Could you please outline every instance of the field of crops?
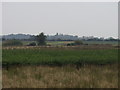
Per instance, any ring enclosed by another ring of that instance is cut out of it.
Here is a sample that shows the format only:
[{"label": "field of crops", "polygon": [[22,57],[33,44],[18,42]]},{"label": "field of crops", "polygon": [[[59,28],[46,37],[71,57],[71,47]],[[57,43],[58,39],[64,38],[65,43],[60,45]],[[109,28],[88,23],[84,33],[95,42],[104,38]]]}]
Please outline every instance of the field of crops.
[{"label": "field of crops", "polygon": [[33,48],[29,49],[3,49],[2,54],[2,60],[4,65],[6,63],[10,65],[16,64],[20,64],[25,65],[23,64],[38,65],[55,65],[59,66],[57,65],[75,64],[81,65],[82,64],[108,64],[117,63],[118,61],[118,50],[116,49],[97,49],[99,50],[93,49],[85,49],[87,50],[76,49],[54,48]]},{"label": "field of crops", "polygon": [[82,45],[78,46],[13,46],[3,47],[2,50],[2,62],[3,66],[2,71],[2,82],[3,88],[117,88],[118,86],[118,47],[117,47],[110,45]]}]

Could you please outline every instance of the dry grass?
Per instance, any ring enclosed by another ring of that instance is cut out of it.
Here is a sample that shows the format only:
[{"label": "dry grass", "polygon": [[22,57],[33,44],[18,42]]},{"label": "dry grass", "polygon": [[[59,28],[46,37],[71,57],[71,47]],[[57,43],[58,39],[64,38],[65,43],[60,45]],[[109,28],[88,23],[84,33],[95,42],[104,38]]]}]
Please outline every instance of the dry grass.
[{"label": "dry grass", "polygon": [[87,65],[83,67],[82,67],[78,70],[73,66],[54,67],[44,66],[27,66],[15,67],[11,67],[8,71],[4,69],[3,70],[3,74],[2,72],[3,78],[3,88],[117,88],[118,86],[118,70],[117,65],[113,65],[99,66],[93,66]]}]

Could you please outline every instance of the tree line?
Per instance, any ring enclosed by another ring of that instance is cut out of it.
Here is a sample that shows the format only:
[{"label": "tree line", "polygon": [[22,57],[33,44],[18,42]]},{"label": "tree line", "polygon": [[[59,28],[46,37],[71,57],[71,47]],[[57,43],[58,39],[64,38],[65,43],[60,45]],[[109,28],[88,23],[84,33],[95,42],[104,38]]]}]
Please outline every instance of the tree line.
[{"label": "tree line", "polygon": [[[46,36],[46,40],[49,41],[72,41],[76,40],[89,41],[116,41],[120,40],[112,37],[110,37],[105,39],[104,37],[100,37],[88,36],[84,36],[80,37],[71,35],[65,35],[56,33],[58,34],[54,35],[44,35]],[[34,41],[36,39],[36,35],[32,35],[26,34],[28,35],[24,34],[11,34],[7,35],[3,35],[1,39],[1,36],[0,38],[2,41],[8,40],[15,39],[26,41]]]}]

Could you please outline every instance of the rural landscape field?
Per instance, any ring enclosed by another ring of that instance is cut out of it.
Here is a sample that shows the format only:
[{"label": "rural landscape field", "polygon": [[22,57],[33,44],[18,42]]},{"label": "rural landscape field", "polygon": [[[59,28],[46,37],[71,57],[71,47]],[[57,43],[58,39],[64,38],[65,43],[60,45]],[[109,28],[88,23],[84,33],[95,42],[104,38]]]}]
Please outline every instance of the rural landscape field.
[{"label": "rural landscape field", "polygon": [[[58,41],[53,41],[55,42],[49,42],[47,43],[52,45],[50,46],[25,46],[27,45],[25,44],[21,46],[4,46],[4,43],[3,45],[2,50],[2,55],[3,71],[2,75],[3,79],[3,88],[118,88],[118,49],[119,51],[117,44],[90,44],[86,45],[82,44],[81,45],[69,46],[61,45],[61,43],[70,43],[72,42],[63,41],[59,43]],[[26,44],[31,43],[29,42],[27,40]],[[3,41],[3,43],[7,42],[9,41]],[[26,42],[24,40],[23,43],[25,43]]]},{"label": "rural landscape field", "polygon": [[52,3],[52,0],[43,2],[29,2],[32,0],[25,0],[25,2],[20,2],[23,0],[16,0],[19,2],[9,2],[7,0],[4,2],[2,2],[2,32],[0,35],[0,53],[2,61],[0,61],[1,65],[0,72],[1,76],[0,83],[2,83],[2,89],[11,88],[58,88],[102,88],[113,88],[118,89],[120,85],[119,84],[119,69],[118,71],[119,61],[118,56],[120,56],[119,49],[120,51],[120,40],[118,32],[118,16],[118,2],[105,2],[107,1],[102,2],[97,0],[99,2],[88,2],[92,0],[84,2],[67,0],[58,2],[58,0]]}]

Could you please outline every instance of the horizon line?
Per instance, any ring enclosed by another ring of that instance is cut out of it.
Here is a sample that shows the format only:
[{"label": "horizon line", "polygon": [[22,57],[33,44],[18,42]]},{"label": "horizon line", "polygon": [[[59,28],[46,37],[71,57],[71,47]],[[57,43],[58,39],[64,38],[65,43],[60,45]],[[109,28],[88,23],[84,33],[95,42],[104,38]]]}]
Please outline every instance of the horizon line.
[{"label": "horizon line", "polygon": [[[108,36],[107,37],[101,36],[89,35],[86,36],[86,35],[81,35],[83,36],[70,34],[59,33],[58,34],[59,35],[63,34],[61,35],[69,35],[81,37],[85,36],[85,37],[92,37],[90,36],[101,38],[110,38],[110,37],[114,38],[118,38],[120,37]],[[30,35],[37,35],[39,34],[35,34],[25,33],[11,33],[7,34],[0,34],[0,36],[11,35],[11,34],[15,35],[19,34]],[[46,36],[47,35],[52,36],[57,34],[57,33],[53,34],[46,34],[43,32]]]}]

